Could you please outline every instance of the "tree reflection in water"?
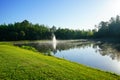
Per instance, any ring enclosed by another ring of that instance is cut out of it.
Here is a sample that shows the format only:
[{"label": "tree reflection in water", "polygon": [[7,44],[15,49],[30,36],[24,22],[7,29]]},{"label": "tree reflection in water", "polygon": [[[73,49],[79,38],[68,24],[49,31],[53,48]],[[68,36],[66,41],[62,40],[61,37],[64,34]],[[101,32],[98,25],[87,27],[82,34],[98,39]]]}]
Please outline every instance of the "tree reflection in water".
[{"label": "tree reflection in water", "polygon": [[37,42],[23,43],[21,44],[17,43],[14,45],[20,46],[24,45],[27,46],[31,46],[35,48],[40,52],[44,53],[45,55],[49,54],[54,55],[58,52],[65,51],[63,50],[68,50],[76,48],[84,49],[90,47],[94,48],[96,50],[96,54],[98,52],[103,56],[108,56],[113,60],[115,60],[120,61],[120,44],[110,43],[97,42],[93,41],[87,41],[81,40],[83,41],[79,40],[66,40],[62,41],[58,41],[57,46],[56,44],[56,49],[53,48],[52,43],[48,41],[49,42]]},{"label": "tree reflection in water", "polygon": [[116,44],[110,43],[112,44],[104,43],[102,44],[98,44],[95,46],[99,46],[100,49],[98,50],[99,52],[102,56],[106,56],[106,55],[110,57],[111,57],[112,60],[115,60],[120,61],[120,51],[119,47],[120,49],[120,44]]}]

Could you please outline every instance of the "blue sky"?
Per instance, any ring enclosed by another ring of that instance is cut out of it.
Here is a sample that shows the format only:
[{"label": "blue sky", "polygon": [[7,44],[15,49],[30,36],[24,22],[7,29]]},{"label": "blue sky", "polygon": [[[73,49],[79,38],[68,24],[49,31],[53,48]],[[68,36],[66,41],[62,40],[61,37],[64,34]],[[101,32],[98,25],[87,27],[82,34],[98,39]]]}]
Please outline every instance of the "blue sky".
[{"label": "blue sky", "polygon": [[105,21],[110,19],[110,17],[114,17],[120,13],[120,0],[0,0],[0,24],[7,23],[7,24],[9,23],[20,22],[26,19],[31,22],[34,23],[44,24],[50,26],[50,27],[54,25],[57,27],[67,28],[78,29],[93,29],[95,24],[98,24],[101,20]]}]

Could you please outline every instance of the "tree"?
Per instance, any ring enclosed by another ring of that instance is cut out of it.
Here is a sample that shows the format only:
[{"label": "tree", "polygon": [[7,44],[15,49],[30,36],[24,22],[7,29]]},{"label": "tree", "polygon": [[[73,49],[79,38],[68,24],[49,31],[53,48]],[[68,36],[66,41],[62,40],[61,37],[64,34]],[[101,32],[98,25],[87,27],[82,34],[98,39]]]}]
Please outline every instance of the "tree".
[{"label": "tree", "polygon": [[99,37],[104,38],[102,37],[111,38],[119,38],[120,36],[120,16],[117,15],[116,18],[111,17],[111,19],[107,22],[102,21],[99,25],[99,28],[97,33],[97,37]]},{"label": "tree", "polygon": [[56,27],[53,25],[51,29],[51,31],[52,33],[56,32]]},{"label": "tree", "polygon": [[24,31],[20,31],[19,35],[21,40],[22,40],[26,39],[24,38],[25,36],[25,32]]}]

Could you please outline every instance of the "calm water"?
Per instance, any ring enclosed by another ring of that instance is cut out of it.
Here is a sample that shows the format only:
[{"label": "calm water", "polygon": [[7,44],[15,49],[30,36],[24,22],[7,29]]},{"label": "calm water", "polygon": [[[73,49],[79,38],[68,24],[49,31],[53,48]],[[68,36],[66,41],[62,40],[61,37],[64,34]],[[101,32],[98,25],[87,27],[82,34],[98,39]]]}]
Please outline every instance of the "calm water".
[{"label": "calm water", "polygon": [[120,44],[111,44],[99,42],[90,41],[80,40],[69,40],[65,41],[57,41],[57,44],[52,45],[52,41],[43,41],[43,42],[41,41],[25,43],[24,42],[20,43],[15,43],[15,45],[21,46],[23,45],[35,47],[38,51],[45,53],[46,55],[49,54],[50,54],[57,57],[62,58],[75,62],[89,66],[103,70],[113,72],[119,74],[120,74]]}]

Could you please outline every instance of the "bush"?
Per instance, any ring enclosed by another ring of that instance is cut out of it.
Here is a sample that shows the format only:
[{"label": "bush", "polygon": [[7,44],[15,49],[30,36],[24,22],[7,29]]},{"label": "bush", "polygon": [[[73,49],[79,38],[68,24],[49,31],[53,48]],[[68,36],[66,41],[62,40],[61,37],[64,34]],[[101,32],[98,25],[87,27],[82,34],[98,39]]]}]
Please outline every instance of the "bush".
[{"label": "bush", "polygon": [[36,52],[38,52],[34,47],[30,46],[23,46],[25,45],[21,46],[21,48],[29,50]]}]

